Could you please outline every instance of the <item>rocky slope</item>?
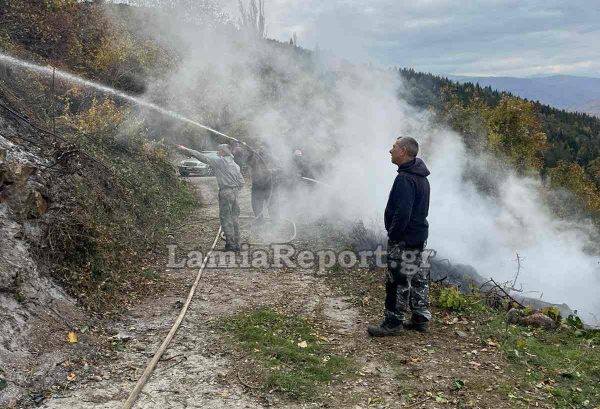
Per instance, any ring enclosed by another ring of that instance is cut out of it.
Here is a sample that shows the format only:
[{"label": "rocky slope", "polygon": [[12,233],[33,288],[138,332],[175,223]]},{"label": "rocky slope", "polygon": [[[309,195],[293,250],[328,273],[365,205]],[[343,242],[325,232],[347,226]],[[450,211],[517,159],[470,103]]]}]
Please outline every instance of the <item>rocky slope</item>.
[{"label": "rocky slope", "polygon": [[[49,156],[52,152],[46,140],[34,130],[5,111],[0,114],[0,306],[0,377],[6,380],[4,390],[0,390],[0,406],[21,395],[24,385],[34,381],[40,389],[53,382],[56,361],[62,358],[48,348],[53,342],[44,345],[38,341],[53,341],[44,337],[44,332],[53,326],[52,321],[64,328],[63,320],[83,317],[77,309],[73,299],[48,277],[47,267],[43,261],[51,250],[44,242],[49,226],[57,215],[63,183],[59,173],[48,170],[52,163]],[[31,373],[22,369],[31,367],[35,369]],[[6,104],[5,100],[0,99],[0,103]]]}]

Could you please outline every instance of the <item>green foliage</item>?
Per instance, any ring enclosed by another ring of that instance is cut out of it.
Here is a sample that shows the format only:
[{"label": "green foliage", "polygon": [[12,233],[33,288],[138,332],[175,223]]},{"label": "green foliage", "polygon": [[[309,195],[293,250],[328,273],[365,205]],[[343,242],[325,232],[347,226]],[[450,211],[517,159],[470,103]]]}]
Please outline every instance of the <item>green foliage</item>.
[{"label": "green foliage", "polygon": [[[548,176],[550,181],[550,185],[555,188],[563,188],[567,189],[577,197],[585,208],[600,217],[600,191],[590,176],[588,175],[583,167],[576,163],[570,163],[568,164],[563,161],[559,161],[556,167],[548,169]],[[568,203],[559,209],[565,212],[570,211],[572,206]]]},{"label": "green foliage", "polygon": [[129,295],[135,287],[148,281],[160,279],[157,275],[150,272],[142,272],[133,267],[141,262],[137,256],[150,246],[156,246],[173,225],[184,219],[197,203],[191,190],[178,178],[164,146],[146,140],[143,127],[109,99],[100,101],[94,100],[88,110],[73,114],[66,114],[61,122],[71,130],[70,138],[74,143],[79,141],[80,148],[107,166],[75,178],[73,182],[73,201],[69,216],[51,226],[48,236],[55,257],[64,258],[55,260],[61,267],[54,272],[54,276],[65,284],[83,304],[98,311],[114,308],[118,300]]},{"label": "green foliage", "polygon": [[571,314],[565,319],[566,324],[575,329],[582,329],[584,326],[582,321],[579,316],[575,315],[576,314]]},{"label": "green foliage", "polygon": [[437,298],[437,302],[440,307],[445,309],[458,311],[462,311],[468,308],[471,303],[469,302],[468,298],[464,295],[455,287],[442,287]]},{"label": "green foliage", "polygon": [[304,400],[315,399],[322,388],[335,378],[351,368],[351,363],[347,358],[333,354],[329,351],[325,338],[318,335],[308,322],[297,316],[288,316],[269,309],[258,309],[226,319],[223,324],[223,329],[230,331],[243,349],[252,355],[259,366],[259,376],[262,389],[266,391],[273,390],[291,399]]},{"label": "green foliage", "polygon": [[542,129],[541,123],[538,117],[533,104],[524,100],[509,96],[504,96],[496,106],[486,112],[486,118],[488,126],[488,138],[490,153],[507,157],[516,170],[522,173],[528,170],[540,171],[543,165],[543,154],[546,149],[546,136]]},{"label": "green foliage", "polygon": [[533,104],[529,102],[507,95],[503,96],[494,106],[489,106],[476,94],[473,99],[465,102],[455,94],[456,90],[446,87],[442,90],[443,106],[445,118],[452,127],[463,136],[467,146],[477,153],[487,152],[510,163],[514,169],[521,173],[532,171],[539,172],[543,165],[543,154],[547,148],[546,136],[542,129],[540,120]]},{"label": "green foliage", "polygon": [[463,380],[459,379],[456,379],[452,381],[452,384],[451,389],[455,390],[456,391],[461,390],[465,388],[465,383]]},{"label": "green foliage", "polygon": [[[478,327],[482,337],[498,340],[504,352],[509,359],[514,369],[513,374],[520,377],[521,390],[527,387],[546,393],[553,407],[560,408],[584,407],[585,402],[592,408],[599,404],[600,388],[598,381],[600,373],[600,350],[597,346],[595,331],[582,332],[570,326],[563,326],[556,330],[530,329],[505,323],[503,313],[492,313],[485,325]],[[513,391],[511,396],[516,396],[517,391]]]},{"label": "green foliage", "polygon": [[541,309],[540,312],[546,315],[551,318],[555,321],[559,323],[562,319],[559,309],[555,306],[549,306]]}]

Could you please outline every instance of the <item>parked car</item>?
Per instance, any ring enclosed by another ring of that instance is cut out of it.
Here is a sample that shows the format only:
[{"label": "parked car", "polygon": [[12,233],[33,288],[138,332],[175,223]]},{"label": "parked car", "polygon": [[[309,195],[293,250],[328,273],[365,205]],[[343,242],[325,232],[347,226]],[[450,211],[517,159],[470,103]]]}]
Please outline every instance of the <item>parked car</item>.
[{"label": "parked car", "polygon": [[212,176],[213,172],[212,168],[208,165],[194,158],[190,158],[182,161],[178,164],[178,171],[181,176],[185,177],[193,175],[202,176]]}]

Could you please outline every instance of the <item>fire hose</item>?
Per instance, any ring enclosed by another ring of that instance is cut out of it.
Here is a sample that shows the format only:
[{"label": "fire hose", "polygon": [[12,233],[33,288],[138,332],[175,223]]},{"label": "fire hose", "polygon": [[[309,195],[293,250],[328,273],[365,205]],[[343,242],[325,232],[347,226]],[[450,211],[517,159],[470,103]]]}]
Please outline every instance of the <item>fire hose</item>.
[{"label": "fire hose", "polygon": [[[192,300],[207,263],[218,241],[223,235],[222,226],[219,230],[208,253],[205,257],[199,270],[195,281],[191,288],[186,301],[178,317],[161,345],[145,369],[144,372],[133,389],[123,407],[125,409],[131,409],[139,396],[161,358],[168,347],[185,316]],[[259,153],[252,148],[246,143],[217,131],[207,128],[210,131],[225,138],[239,143],[246,147],[257,156],[269,171],[269,176],[271,180],[270,187],[269,196],[267,200],[267,204],[255,219],[260,217],[268,206],[272,198],[273,190],[273,174],[266,162]],[[291,224],[293,231],[292,236],[284,242],[274,243],[268,243],[252,242],[247,244],[254,245],[277,244],[285,244],[290,242],[296,238],[297,232],[296,224],[290,219],[281,219]],[[319,184],[327,185],[312,178],[300,177],[304,180]],[[254,218],[251,216],[242,216],[242,218]]]},{"label": "fire hose", "polygon": [[149,379],[159,361],[168,347],[184,318],[191,303],[201,278],[205,267],[219,239],[220,235],[222,229],[220,227],[218,232],[209,251],[206,255],[202,263],[195,280],[191,288],[185,303],[182,308],[174,324],[161,345],[145,369],[144,372],[136,384],[123,406],[124,409],[128,409],[132,408],[146,383]]}]

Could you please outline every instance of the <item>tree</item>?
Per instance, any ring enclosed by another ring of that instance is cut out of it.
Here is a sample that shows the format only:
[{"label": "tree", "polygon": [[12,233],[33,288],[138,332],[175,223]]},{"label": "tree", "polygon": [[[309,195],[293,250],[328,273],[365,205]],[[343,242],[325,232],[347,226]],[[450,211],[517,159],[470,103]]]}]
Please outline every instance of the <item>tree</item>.
[{"label": "tree", "polygon": [[600,192],[591,178],[586,174],[585,169],[576,163],[567,163],[561,160],[556,167],[549,169],[548,173],[551,187],[556,188],[563,188],[567,189],[576,195],[583,203],[586,208],[597,215],[600,215]]},{"label": "tree", "polygon": [[589,174],[594,182],[598,188],[599,192],[600,190],[600,156],[597,157],[597,158],[590,162],[587,168]]},{"label": "tree", "polygon": [[542,125],[533,103],[511,96],[504,96],[498,105],[486,112],[488,132],[488,142],[491,152],[503,156],[509,160],[519,173],[524,173],[529,170],[540,171],[543,166],[543,155],[547,148],[546,134],[543,132]]},{"label": "tree", "polygon": [[264,0],[258,0],[258,5],[256,0],[249,0],[249,4],[247,8],[243,5],[242,0],[238,0],[241,18],[240,19],[240,24],[241,28],[257,38],[262,39],[266,37],[264,6]]}]

